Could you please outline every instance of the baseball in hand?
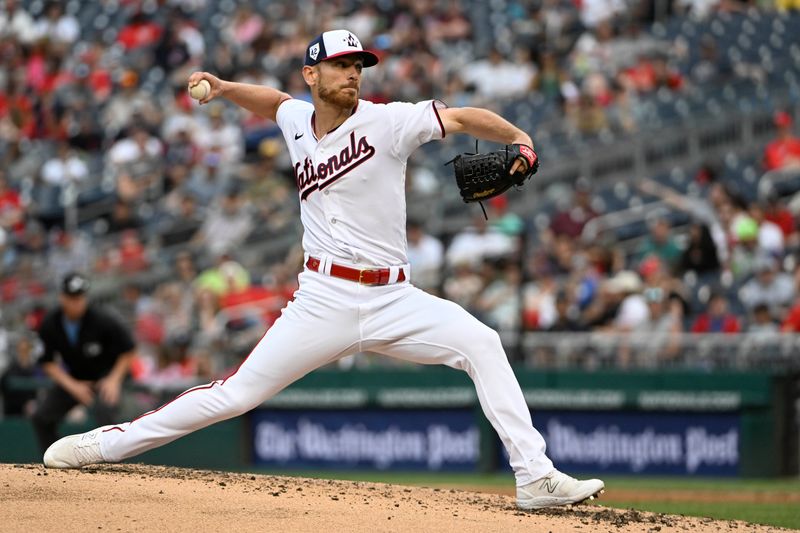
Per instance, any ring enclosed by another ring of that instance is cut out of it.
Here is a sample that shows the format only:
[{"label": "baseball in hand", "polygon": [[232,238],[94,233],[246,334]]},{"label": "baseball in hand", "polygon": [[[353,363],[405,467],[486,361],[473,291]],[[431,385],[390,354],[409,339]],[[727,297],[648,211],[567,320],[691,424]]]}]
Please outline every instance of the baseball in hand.
[{"label": "baseball in hand", "polygon": [[207,97],[211,91],[211,87],[209,81],[205,79],[203,79],[194,85],[189,87],[189,93],[192,98],[197,100],[201,100]]}]

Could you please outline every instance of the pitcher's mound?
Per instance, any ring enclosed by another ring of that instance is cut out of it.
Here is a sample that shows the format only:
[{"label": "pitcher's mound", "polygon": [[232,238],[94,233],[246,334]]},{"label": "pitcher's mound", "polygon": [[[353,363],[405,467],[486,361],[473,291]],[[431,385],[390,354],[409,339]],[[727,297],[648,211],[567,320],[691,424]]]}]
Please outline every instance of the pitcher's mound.
[{"label": "pitcher's mound", "polygon": [[632,532],[649,531],[670,532],[767,531],[776,529],[742,523],[614,510],[592,505],[533,512],[517,511],[512,497],[444,489],[411,487],[374,483],[308,479],[206,471],[132,464],[94,466],[78,470],[49,470],[37,465],[7,465],[0,465],[0,532],[155,532],[242,531],[375,533],[380,532],[528,532],[601,531]]}]

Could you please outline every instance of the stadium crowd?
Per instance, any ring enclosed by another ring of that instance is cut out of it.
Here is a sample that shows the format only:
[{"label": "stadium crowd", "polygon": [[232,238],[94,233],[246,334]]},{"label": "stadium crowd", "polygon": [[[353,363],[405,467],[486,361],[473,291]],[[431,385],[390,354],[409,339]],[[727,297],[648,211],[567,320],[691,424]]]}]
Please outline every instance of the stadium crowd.
[{"label": "stadium crowd", "polygon": [[[104,299],[135,327],[139,350],[133,378],[152,387],[223,374],[245,354],[292,296],[303,255],[295,246],[286,257],[245,261],[240,254],[248,245],[298,233],[298,204],[291,167],[276,125],[217,101],[201,108],[186,95],[186,79],[193,70],[206,70],[226,79],[270,85],[308,100],[299,66],[306,44],[325,28],[348,27],[383,58],[365,79],[362,97],[377,102],[438,98],[452,106],[477,105],[501,110],[504,103],[533,97],[549,115],[563,117],[565,140],[644,130],[641,104],[650,95],[731,78],[759,79],[758,67],[733,62],[718,50],[714,34],[704,36],[697,61],[683,61],[691,52],[680,39],[659,39],[647,29],[659,16],[700,20],[726,13],[793,8],[791,1],[765,5],[733,0],[660,2],[509,0],[491,3],[423,0],[214,2],[202,0],[59,2],[4,0],[0,9],[0,253],[0,373],[34,374],[31,337],[60,278],[75,269],[113,284],[113,296]],[[649,233],[636,249],[622,247],[613,234],[586,239],[585,225],[605,211],[591,184],[580,179],[543,224],[530,213],[513,213],[503,197],[490,203],[488,221],[477,215],[472,226],[453,235],[433,235],[422,219],[409,218],[409,251],[416,285],[458,302],[500,331],[602,331],[658,333],[800,331],[800,272],[797,223],[785,197],[752,201],[739,196],[707,165],[693,177],[702,194],[690,197],[648,179],[637,184],[641,192],[691,215],[692,225],[677,234],[666,217],[648,219]],[[789,112],[775,114],[776,141],[765,148],[759,171],[799,165],[800,147]],[[409,198],[438,197],[448,180],[422,153],[408,171]],[[146,276],[155,266],[170,265],[166,280]],[[708,280],[708,294],[695,295],[696,279]]]}]

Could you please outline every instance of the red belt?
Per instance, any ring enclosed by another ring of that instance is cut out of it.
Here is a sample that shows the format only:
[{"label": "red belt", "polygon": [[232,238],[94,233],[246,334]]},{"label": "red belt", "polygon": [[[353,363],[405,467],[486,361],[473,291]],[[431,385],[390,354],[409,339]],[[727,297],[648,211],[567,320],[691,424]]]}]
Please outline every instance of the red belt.
[{"label": "red belt", "polygon": [[[386,285],[390,283],[390,268],[366,269],[359,269],[331,263],[330,275],[336,277],[371,286],[380,285]],[[319,272],[321,261],[313,257],[309,257],[305,265],[312,271]],[[406,280],[404,269],[398,266],[399,270],[396,282],[401,282]]]}]

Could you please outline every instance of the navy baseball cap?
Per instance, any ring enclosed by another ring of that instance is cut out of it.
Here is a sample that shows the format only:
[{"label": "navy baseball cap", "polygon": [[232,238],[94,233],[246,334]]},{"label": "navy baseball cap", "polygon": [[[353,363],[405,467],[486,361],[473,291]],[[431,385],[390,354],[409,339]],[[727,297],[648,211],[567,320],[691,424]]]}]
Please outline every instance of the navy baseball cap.
[{"label": "navy baseball cap", "polygon": [[90,284],[89,280],[81,274],[73,271],[65,276],[62,282],[62,293],[69,296],[82,295],[89,291]]},{"label": "navy baseball cap", "polygon": [[304,64],[307,66],[313,66],[323,61],[346,55],[355,54],[359,54],[362,58],[364,63],[363,67],[370,67],[376,65],[379,60],[378,56],[373,52],[369,50],[364,50],[358,38],[351,32],[347,30],[332,30],[321,34],[309,43],[306,51]]}]

